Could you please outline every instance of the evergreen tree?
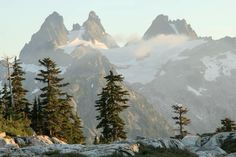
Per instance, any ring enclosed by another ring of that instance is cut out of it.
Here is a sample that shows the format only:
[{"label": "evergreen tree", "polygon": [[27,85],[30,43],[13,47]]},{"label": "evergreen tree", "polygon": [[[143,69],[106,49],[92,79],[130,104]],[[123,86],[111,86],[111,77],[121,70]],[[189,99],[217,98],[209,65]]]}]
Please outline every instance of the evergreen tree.
[{"label": "evergreen tree", "polygon": [[226,118],[221,120],[222,127],[218,128],[217,128],[216,132],[227,132],[236,131],[236,125],[234,121],[229,118]]},{"label": "evergreen tree", "polygon": [[98,136],[96,135],[94,138],[93,144],[96,145],[100,143],[100,140]]},{"label": "evergreen tree", "polygon": [[0,120],[4,119],[3,118],[5,106],[2,100],[4,100],[2,98],[3,94],[2,96],[3,91],[0,91]]},{"label": "evergreen tree", "polygon": [[[50,136],[54,136],[60,138],[68,140],[69,137],[66,136],[68,131],[71,127],[70,126],[74,123],[70,121],[73,114],[72,111],[72,107],[70,104],[71,96],[69,96],[66,92],[62,92],[61,88],[66,86],[69,84],[67,83],[62,83],[63,79],[63,78],[58,77],[61,72],[60,70],[53,61],[49,58],[44,58],[43,60],[39,60],[40,65],[44,67],[37,76],[39,76],[35,79],[38,80],[45,84],[45,86],[41,89],[42,93],[40,95],[41,105],[43,118],[42,116],[42,123],[43,127],[42,128],[43,134]],[[82,130],[81,133],[82,135]]]},{"label": "evergreen tree", "polygon": [[43,128],[42,121],[43,116],[42,114],[42,110],[41,103],[39,97],[38,99],[35,97],[33,105],[33,108],[31,114],[31,126],[32,128],[36,133],[37,134],[41,135],[42,133],[42,126]]},{"label": "evergreen tree", "polygon": [[6,132],[8,135],[13,136],[19,136],[17,135],[24,136],[28,136],[32,135],[32,129],[28,126],[30,125],[30,121],[28,118],[24,119],[13,119],[14,115],[14,111],[12,106],[10,92],[9,92],[6,84],[5,83],[3,89],[1,92],[1,100],[2,108],[0,108],[0,127],[1,131]]},{"label": "evergreen tree", "polygon": [[181,139],[188,133],[187,130],[184,129],[184,126],[186,126],[190,123],[190,119],[185,116],[185,115],[188,111],[189,110],[185,107],[179,104],[175,105],[172,106],[172,107],[174,111],[173,112],[177,115],[171,118],[174,120],[175,120],[175,124],[179,126],[178,131],[179,129],[179,133],[180,134],[176,135],[176,137]]},{"label": "evergreen tree", "polygon": [[13,114],[13,110],[11,105],[11,101],[10,94],[7,88],[7,84],[5,83],[2,90],[1,95],[2,95],[1,100],[2,105],[3,109],[3,117],[6,119],[11,121],[12,119]]},{"label": "evergreen tree", "polygon": [[122,85],[121,84],[124,78],[120,75],[114,75],[112,71],[111,70],[109,75],[105,77],[107,83],[106,84],[105,88],[103,88],[101,93],[97,95],[99,96],[99,100],[94,103],[96,103],[95,107],[99,114],[96,118],[99,122],[98,126],[97,124],[97,129],[102,129],[100,140],[101,143],[110,143],[121,139],[125,139],[127,138],[126,133],[124,130],[125,123],[124,122],[120,117],[119,115],[122,111],[128,107],[127,102],[128,91],[122,89]]},{"label": "evergreen tree", "polygon": [[81,124],[80,118],[75,114],[71,117],[71,123],[68,123],[70,124],[66,126],[70,128],[66,129],[67,130],[66,134],[67,140],[68,143],[72,144],[76,143],[80,143],[83,144],[85,140],[85,139],[83,135]]},{"label": "evergreen tree", "polygon": [[19,60],[15,58],[13,66],[13,71],[11,75],[12,89],[12,91],[14,103],[13,109],[14,113],[14,119],[23,119],[30,118],[26,116],[29,116],[29,103],[27,99],[26,98],[26,94],[28,91],[23,88],[23,84],[21,83],[25,80],[24,76],[25,72],[23,71],[21,66],[20,65],[20,60]]}]

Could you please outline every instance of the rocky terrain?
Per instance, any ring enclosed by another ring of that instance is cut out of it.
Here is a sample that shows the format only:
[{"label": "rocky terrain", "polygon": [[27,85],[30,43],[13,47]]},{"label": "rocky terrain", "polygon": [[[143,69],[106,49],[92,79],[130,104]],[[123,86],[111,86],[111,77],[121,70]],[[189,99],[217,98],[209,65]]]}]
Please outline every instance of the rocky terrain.
[{"label": "rocky terrain", "polygon": [[69,145],[55,138],[50,138],[46,136],[20,137],[13,137],[15,138],[6,137],[2,132],[0,140],[0,156],[37,156],[69,156],[84,155],[84,157],[104,157],[116,154],[122,156],[141,156],[142,149],[147,148],[151,148],[151,150],[161,151],[166,150],[180,150],[183,152],[191,152],[196,155],[200,157],[236,157],[236,152],[227,152],[231,151],[224,146],[225,143],[231,140],[235,145],[236,137],[236,132],[224,132],[219,134],[201,136],[191,135],[186,136],[184,139],[180,140],[168,138],[152,138],[138,137],[134,140],[129,140],[117,142],[111,144],[93,145],[83,145],[77,144]]}]

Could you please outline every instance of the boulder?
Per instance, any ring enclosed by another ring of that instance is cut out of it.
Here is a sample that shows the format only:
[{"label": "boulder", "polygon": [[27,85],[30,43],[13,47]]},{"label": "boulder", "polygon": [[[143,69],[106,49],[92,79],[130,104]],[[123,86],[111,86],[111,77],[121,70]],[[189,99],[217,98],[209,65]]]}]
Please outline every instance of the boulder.
[{"label": "boulder", "polygon": [[[127,143],[118,143],[114,144],[107,144],[97,145],[93,145],[86,147],[86,149],[80,153],[89,157],[99,157],[111,155],[116,152],[122,154],[122,156],[127,157],[134,156],[135,154],[134,150],[134,146],[133,144],[131,145]],[[137,152],[137,148],[135,148],[136,150]]]},{"label": "boulder", "polygon": [[20,147],[25,146],[27,145],[25,139],[26,138],[18,137],[14,137],[14,140]]},{"label": "boulder", "polygon": [[63,141],[58,139],[59,138],[53,137],[52,136],[51,141],[55,144],[67,144],[67,143]]},{"label": "boulder", "polygon": [[0,147],[3,148],[18,148],[19,147],[18,144],[14,143],[16,142],[11,138],[0,138]]},{"label": "boulder", "polygon": [[229,154],[224,157],[236,157],[236,153],[231,153],[233,154]]},{"label": "boulder", "polygon": [[0,132],[0,138],[5,138],[6,137],[6,133],[4,132]]},{"label": "boulder", "polygon": [[205,144],[202,146],[206,148],[217,147],[221,147],[222,143],[226,142],[224,141],[230,138],[232,139],[236,139],[236,132],[221,132],[223,133],[218,133],[212,136],[209,141]]},{"label": "boulder", "polygon": [[213,147],[215,148],[211,147],[213,148],[206,148],[208,149],[204,148],[200,148],[194,152],[196,154],[200,157],[218,157],[225,156],[227,153],[219,147]]},{"label": "boulder", "polygon": [[181,141],[176,139],[166,138],[159,138],[155,139],[151,138],[138,138],[137,141],[139,143],[145,145],[151,146],[155,148],[166,148],[181,149],[185,149],[185,147],[183,143],[181,143]]},{"label": "boulder", "polygon": [[184,137],[181,141],[185,146],[193,146],[200,147],[201,145],[201,137],[196,135],[188,135]]}]

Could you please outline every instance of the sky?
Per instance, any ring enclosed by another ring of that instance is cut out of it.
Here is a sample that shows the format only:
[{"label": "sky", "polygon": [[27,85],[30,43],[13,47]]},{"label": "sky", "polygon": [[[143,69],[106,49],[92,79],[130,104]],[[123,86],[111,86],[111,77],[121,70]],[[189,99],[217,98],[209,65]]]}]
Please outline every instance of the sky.
[{"label": "sky", "polygon": [[29,42],[33,33],[37,32],[47,16],[54,11],[56,11],[64,17],[64,23],[69,31],[72,27],[73,23],[77,23],[82,24],[87,19],[89,11],[94,10],[100,18],[105,30],[115,38],[119,42],[124,42],[131,38],[140,37],[143,35],[157,15],[162,14],[166,14],[172,19],[185,19],[189,23],[199,36],[212,36],[215,40],[227,36],[236,36],[236,22],[235,18],[236,14],[236,0],[0,0],[0,51],[0,56],[6,55],[10,56],[19,55],[20,51],[23,47],[25,43]]}]

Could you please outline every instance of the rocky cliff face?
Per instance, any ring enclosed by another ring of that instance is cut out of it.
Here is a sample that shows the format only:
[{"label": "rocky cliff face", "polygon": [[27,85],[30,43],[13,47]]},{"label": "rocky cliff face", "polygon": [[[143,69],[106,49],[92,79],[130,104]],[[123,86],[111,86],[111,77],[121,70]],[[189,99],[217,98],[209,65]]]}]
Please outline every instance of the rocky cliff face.
[{"label": "rocky cliff face", "polygon": [[52,52],[56,52],[55,48],[60,45],[63,45],[67,43],[67,36],[68,32],[65,26],[63,21],[63,17],[56,12],[53,12],[52,14],[48,16],[44,22],[39,30],[39,31],[32,35],[32,37],[29,43],[25,44],[23,48],[20,53],[20,57],[23,62],[28,63],[33,63],[37,62],[40,57],[41,59],[43,55],[44,56],[57,55],[57,54]]},{"label": "rocky cliff face", "polygon": [[91,40],[93,43],[96,40],[100,42],[105,44],[108,48],[114,48],[119,46],[116,43],[108,33],[107,34],[101,23],[100,19],[96,14],[94,11],[91,11],[87,20],[87,21],[84,22],[83,26],[85,29],[85,34],[83,36],[85,40]]},{"label": "rocky cliff face", "polygon": [[165,15],[160,15],[156,17],[156,18],[152,23],[151,25],[145,33],[143,37],[143,39],[147,40],[157,36],[160,35],[185,35],[191,39],[195,39],[197,38],[197,34],[195,32],[191,27],[184,19],[180,20],[169,20],[169,17]]},{"label": "rocky cliff face", "polygon": [[[69,58],[67,54],[72,53],[75,49],[83,46],[98,49],[105,49],[114,48],[118,47],[114,39],[107,33],[103,27],[99,18],[94,11],[91,11],[88,18],[81,27],[80,24],[74,24],[71,31],[67,31],[63,21],[63,17],[56,12],[54,12],[46,18],[39,31],[32,35],[30,42],[26,44],[23,48],[20,53],[20,57],[23,62],[28,63],[37,63],[38,59],[45,57],[53,57],[58,59],[56,60],[65,60],[59,63],[67,62]],[[64,52],[66,53],[59,53]]]}]

